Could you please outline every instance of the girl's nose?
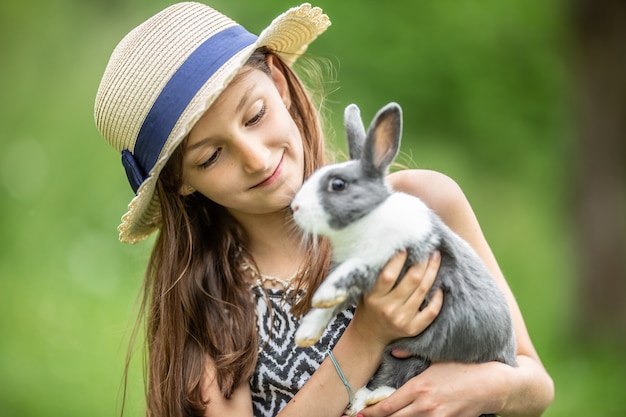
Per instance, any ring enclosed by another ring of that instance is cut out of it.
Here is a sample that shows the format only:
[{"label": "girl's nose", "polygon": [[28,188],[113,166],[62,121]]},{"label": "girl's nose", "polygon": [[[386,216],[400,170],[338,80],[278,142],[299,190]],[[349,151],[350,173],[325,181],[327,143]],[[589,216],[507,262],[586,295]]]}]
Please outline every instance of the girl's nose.
[{"label": "girl's nose", "polygon": [[252,173],[264,171],[270,168],[270,156],[271,154],[270,149],[258,140],[247,138],[238,141],[238,148],[244,169],[247,173]]}]

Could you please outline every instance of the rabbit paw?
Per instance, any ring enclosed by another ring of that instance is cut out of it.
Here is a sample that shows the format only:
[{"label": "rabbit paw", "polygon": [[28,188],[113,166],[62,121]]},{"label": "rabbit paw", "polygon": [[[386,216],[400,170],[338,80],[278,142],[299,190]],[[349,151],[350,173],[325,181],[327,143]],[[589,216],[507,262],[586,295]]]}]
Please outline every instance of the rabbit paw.
[{"label": "rabbit paw", "polygon": [[314,328],[311,326],[300,326],[296,332],[295,337],[295,342],[297,346],[302,347],[309,347],[314,345],[318,341],[322,334],[324,329]]},{"label": "rabbit paw", "polygon": [[329,308],[334,307],[345,301],[348,295],[347,291],[341,288],[337,288],[332,285],[322,285],[317,290],[312,298],[312,306],[316,308]]},{"label": "rabbit paw", "polygon": [[347,415],[354,417],[363,409],[367,407],[378,403],[391,395],[395,390],[393,387],[383,386],[373,390],[373,391],[365,387],[359,390],[356,394],[351,407],[346,411]]},{"label": "rabbit paw", "polygon": [[295,334],[295,341],[298,346],[303,347],[308,347],[314,345],[322,335],[328,323],[334,312],[333,309],[312,309],[302,320]]}]

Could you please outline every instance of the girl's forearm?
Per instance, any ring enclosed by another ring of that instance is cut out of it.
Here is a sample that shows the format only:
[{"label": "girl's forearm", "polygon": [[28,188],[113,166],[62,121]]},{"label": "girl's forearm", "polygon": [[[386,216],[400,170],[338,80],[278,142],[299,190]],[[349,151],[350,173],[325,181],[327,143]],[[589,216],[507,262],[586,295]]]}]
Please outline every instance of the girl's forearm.
[{"label": "girl's forearm", "polygon": [[506,417],[519,417],[540,416],[547,408],[553,400],[554,396],[554,386],[552,380],[543,367],[536,359],[528,356],[520,355],[517,357],[518,363],[518,367],[510,368],[508,383],[509,390],[502,407],[497,414]]},{"label": "girl's forearm", "polygon": [[[277,416],[282,417],[297,416],[302,417],[313,416],[342,416],[349,401],[349,394],[331,360],[327,357],[311,378],[282,411]],[[334,356],[349,384],[356,391],[366,384],[379,366],[383,350],[385,346],[366,339],[355,330],[355,326],[349,325],[333,350]]]}]

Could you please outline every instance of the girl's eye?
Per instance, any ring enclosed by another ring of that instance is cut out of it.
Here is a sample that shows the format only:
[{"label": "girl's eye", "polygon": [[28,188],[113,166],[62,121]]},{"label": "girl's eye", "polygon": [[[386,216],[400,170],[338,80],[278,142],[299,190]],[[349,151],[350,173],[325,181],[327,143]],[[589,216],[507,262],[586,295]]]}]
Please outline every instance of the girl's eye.
[{"label": "girl's eye", "polygon": [[204,162],[199,165],[201,169],[202,168],[205,169],[212,165],[217,159],[220,156],[221,152],[221,148],[220,148],[215,152]]},{"label": "girl's eye", "polygon": [[264,103],[260,109],[258,113],[245,123],[246,128],[247,127],[255,125],[260,122],[260,121],[263,117],[266,111],[266,107]]}]

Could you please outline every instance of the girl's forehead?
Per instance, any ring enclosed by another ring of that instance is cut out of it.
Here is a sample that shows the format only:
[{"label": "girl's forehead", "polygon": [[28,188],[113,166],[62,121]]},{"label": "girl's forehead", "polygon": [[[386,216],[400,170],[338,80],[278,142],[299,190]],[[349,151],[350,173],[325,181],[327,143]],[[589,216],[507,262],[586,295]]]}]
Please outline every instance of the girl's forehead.
[{"label": "girl's forehead", "polygon": [[240,72],[231,82],[195,124],[187,136],[185,143],[185,148],[193,147],[195,143],[198,139],[198,135],[204,137],[208,132],[218,130],[223,122],[231,121],[240,112],[245,111],[246,107],[250,104],[257,91],[264,91],[268,86],[265,82],[272,83],[271,79],[262,71],[249,67]]},{"label": "girl's forehead", "polygon": [[207,112],[209,112],[213,109],[221,107],[231,107],[234,109],[240,109],[243,100],[245,95],[250,93],[251,90],[260,85],[262,81],[262,77],[269,79],[262,71],[251,68],[244,68],[229,84],[210,107]]}]

